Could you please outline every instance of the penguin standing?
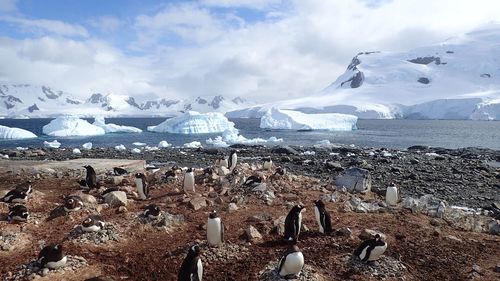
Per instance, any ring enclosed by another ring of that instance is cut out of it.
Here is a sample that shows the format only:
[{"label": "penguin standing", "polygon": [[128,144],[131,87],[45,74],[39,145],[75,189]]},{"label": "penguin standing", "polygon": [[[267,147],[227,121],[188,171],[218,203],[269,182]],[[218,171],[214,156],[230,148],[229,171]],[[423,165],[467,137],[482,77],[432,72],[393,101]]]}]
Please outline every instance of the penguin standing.
[{"label": "penguin standing", "polygon": [[27,201],[28,195],[25,191],[14,189],[10,191],[0,200],[7,203],[22,203]]},{"label": "penguin standing", "polygon": [[207,240],[209,245],[212,246],[217,246],[223,243],[224,241],[224,225],[221,220],[216,211],[215,210],[209,214],[207,225]]},{"label": "penguin standing", "polygon": [[399,197],[399,194],[398,189],[394,183],[391,183],[389,187],[387,187],[386,194],[386,202],[389,206],[393,206],[397,205]]},{"label": "penguin standing", "polygon": [[115,176],[127,175],[128,173],[128,171],[120,167],[114,167],[113,170]]},{"label": "penguin standing", "polygon": [[195,182],[194,173],[192,168],[188,168],[184,175],[183,185],[183,189],[185,193],[195,192]]},{"label": "penguin standing", "polygon": [[287,240],[293,239],[297,241],[300,233],[302,222],[302,211],[305,210],[304,206],[299,204],[300,205],[295,205],[289,212],[285,220],[285,228],[284,239]]},{"label": "penguin standing", "polygon": [[383,241],[380,235],[376,233],[375,238],[366,240],[355,250],[354,255],[364,262],[369,261],[374,261],[378,259],[384,253],[387,248],[387,242]]},{"label": "penguin standing", "polygon": [[29,213],[27,207],[23,205],[16,205],[12,207],[9,207],[9,211],[8,215],[7,220],[11,222],[12,221],[27,221],[29,218]]},{"label": "penguin standing", "polygon": [[304,257],[302,253],[298,247],[293,239],[291,239],[287,250],[284,254],[280,261],[279,265],[278,272],[281,277],[285,277],[287,279],[292,279],[297,278],[304,266]]},{"label": "penguin standing", "polygon": [[178,274],[178,281],[202,281],[203,271],[203,267],[202,262],[200,257],[201,251],[199,245],[194,245],[190,247],[190,248],[181,266],[180,270]]},{"label": "penguin standing", "polygon": [[223,167],[228,168],[228,161],[225,157],[221,157],[217,159],[216,158],[215,165],[217,167]]},{"label": "penguin standing", "polygon": [[101,217],[97,215],[87,217],[82,223],[81,226],[82,231],[87,232],[95,232],[99,231],[104,228],[105,223],[103,222],[102,217]]},{"label": "penguin standing", "polygon": [[149,194],[149,188],[145,175],[142,173],[139,173],[135,174],[135,180],[136,186],[138,193],[140,199],[145,200],[148,198]]},{"label": "penguin standing", "polygon": [[84,166],[83,166],[86,170],[86,175],[85,179],[87,187],[90,189],[97,188],[99,187],[98,184],[96,173],[92,166],[88,165]]},{"label": "penguin standing", "polygon": [[56,245],[50,245],[43,248],[40,252],[38,256],[38,262],[42,265],[40,266],[45,267],[51,269],[56,269],[65,266],[67,261],[67,257],[63,254],[63,250],[62,245],[58,244]]},{"label": "penguin standing", "polygon": [[264,160],[263,165],[263,169],[266,170],[270,170],[272,167],[272,161],[271,157],[266,157]]},{"label": "penguin standing", "polygon": [[160,208],[155,204],[151,204],[147,206],[146,207],[143,213],[144,216],[149,218],[152,219],[156,219],[160,216],[161,212]]},{"label": "penguin standing", "polygon": [[228,159],[228,167],[231,172],[236,166],[237,164],[237,155],[236,150],[232,150]]},{"label": "penguin standing", "polygon": [[90,188],[87,185],[87,183],[85,179],[82,179],[78,181],[80,188],[83,189],[87,190]]},{"label": "penguin standing", "polygon": [[316,201],[315,202],[315,208],[314,206],[315,217],[319,227],[319,232],[324,234],[328,234],[332,233],[331,218],[328,212],[326,211],[324,202],[322,200],[318,200]]},{"label": "penguin standing", "polygon": [[64,205],[63,207],[66,212],[76,211],[80,210],[83,206],[83,202],[81,198],[81,197],[73,195],[74,196],[69,196],[64,199]]}]

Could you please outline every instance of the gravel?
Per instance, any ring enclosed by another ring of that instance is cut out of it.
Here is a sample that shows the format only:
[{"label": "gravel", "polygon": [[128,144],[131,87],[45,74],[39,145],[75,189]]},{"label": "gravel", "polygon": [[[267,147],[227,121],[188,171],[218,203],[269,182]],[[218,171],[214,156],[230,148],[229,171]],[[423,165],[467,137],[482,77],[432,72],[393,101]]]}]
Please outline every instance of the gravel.
[{"label": "gravel", "polygon": [[[287,280],[280,276],[277,269],[279,264],[276,262],[269,262],[263,270],[259,272],[258,280],[263,281],[278,281]],[[302,270],[299,276],[293,280],[304,281],[324,281],[329,280],[319,274],[315,268],[306,264]]]},{"label": "gravel", "polygon": [[161,229],[167,229],[175,225],[182,223],[185,219],[183,215],[174,215],[167,212],[161,212],[160,216],[158,218],[154,219],[144,216],[142,212],[137,216],[137,220],[142,224],[146,224]]},{"label": "gravel", "polygon": [[97,244],[101,244],[106,243],[110,241],[120,241],[120,236],[119,231],[113,224],[106,223],[104,227],[100,230],[96,232],[83,232],[81,225],[78,226],[73,229],[68,236],[68,239],[72,240],[76,242],[91,242]]},{"label": "gravel", "polygon": [[350,255],[347,255],[342,258],[351,269],[355,273],[363,275],[367,275],[375,277],[380,280],[384,280],[388,278],[400,277],[404,277],[407,271],[406,266],[401,262],[389,256],[382,256],[376,261],[366,263],[361,261],[357,258]]},{"label": "gravel", "polygon": [[88,264],[85,258],[78,256],[67,255],[67,262],[65,266],[54,270],[49,270],[45,268],[40,268],[40,264],[36,260],[32,261],[27,264],[21,265],[15,273],[10,272],[5,276],[5,280],[31,280],[45,276],[50,276],[56,273],[61,273],[69,271],[75,271],[80,268],[87,266]]}]

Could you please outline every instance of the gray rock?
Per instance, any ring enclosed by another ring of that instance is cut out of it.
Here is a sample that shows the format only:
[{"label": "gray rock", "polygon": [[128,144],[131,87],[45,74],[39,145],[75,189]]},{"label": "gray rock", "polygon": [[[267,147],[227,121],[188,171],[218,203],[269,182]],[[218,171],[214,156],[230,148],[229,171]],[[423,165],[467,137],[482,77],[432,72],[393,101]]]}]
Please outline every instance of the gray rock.
[{"label": "gray rock", "polygon": [[251,225],[247,228],[246,232],[246,236],[248,241],[251,241],[262,240],[263,237],[257,229]]},{"label": "gray rock", "polygon": [[272,153],[281,154],[294,155],[298,155],[299,153],[298,151],[288,146],[275,146],[271,151]]},{"label": "gray rock", "polygon": [[369,171],[368,170],[354,167],[353,167],[346,170],[344,174],[337,177],[335,181],[335,185],[339,188],[345,187],[348,191],[354,193],[356,192],[365,193],[371,190],[372,179]]},{"label": "gray rock", "polygon": [[363,202],[362,200],[356,197],[354,197],[344,203],[344,210],[349,211],[353,211],[359,213],[377,213],[381,212],[385,208],[380,207],[378,203]]},{"label": "gray rock", "polygon": [[495,219],[492,219],[488,224],[488,229],[490,234],[499,235],[500,235],[500,221]]},{"label": "gray rock", "polygon": [[121,191],[112,191],[114,192],[107,193],[104,197],[104,202],[108,204],[112,207],[126,206],[128,203],[127,196],[125,192]]},{"label": "gray rock", "polygon": [[191,199],[189,202],[189,207],[195,210],[195,211],[207,206],[207,203],[205,198],[203,197],[196,197],[198,198]]},{"label": "gray rock", "polygon": [[350,237],[352,234],[352,230],[348,227],[343,227],[337,230],[337,235],[345,236]]},{"label": "gray rock", "polygon": [[235,211],[238,210],[238,206],[234,203],[229,203],[228,208],[228,210],[230,213]]}]

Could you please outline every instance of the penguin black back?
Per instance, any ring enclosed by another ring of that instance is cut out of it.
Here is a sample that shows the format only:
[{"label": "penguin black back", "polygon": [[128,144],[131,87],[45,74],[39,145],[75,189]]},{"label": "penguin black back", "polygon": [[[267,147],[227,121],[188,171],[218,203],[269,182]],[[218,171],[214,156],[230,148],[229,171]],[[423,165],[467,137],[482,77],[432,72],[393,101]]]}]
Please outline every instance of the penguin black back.
[{"label": "penguin black back", "polygon": [[128,174],[128,171],[120,167],[114,167],[113,170],[114,174],[117,176],[125,175]]},{"label": "penguin black back", "polygon": [[63,257],[63,252],[62,245],[58,244],[56,245],[50,245],[43,248],[40,252],[38,256],[38,260],[42,266],[42,267],[49,262],[55,262],[59,261],[64,258]]},{"label": "penguin black back", "polygon": [[[200,258],[201,251],[199,245],[194,245],[189,248],[188,253],[185,258],[181,266],[178,276],[178,281],[201,281],[200,270],[199,266],[201,265]],[[201,267],[201,276],[203,271]]]},{"label": "penguin black back", "polygon": [[84,167],[86,170],[86,176],[85,180],[87,185],[90,189],[99,187],[98,185],[96,173],[92,166],[88,165],[84,166]]},{"label": "penguin black back", "polygon": [[[354,255],[359,258],[364,262],[368,261],[370,257],[371,252],[377,247],[383,247],[387,243],[382,240],[380,235],[376,234],[374,238],[363,241],[361,245],[354,251]],[[363,250],[365,250],[365,254],[364,257],[359,256],[363,253]]]},{"label": "penguin black back", "polygon": [[326,209],[325,210],[325,205],[323,201],[322,200],[319,200],[315,201],[315,206],[317,209],[319,217],[319,222],[321,225],[325,234],[329,234],[333,231],[331,223],[331,219],[330,215]]},{"label": "penguin black back", "polygon": [[284,239],[287,240],[291,239],[298,240],[299,235],[302,222],[302,215],[301,213],[304,208],[304,206],[299,204],[300,205],[295,205],[289,212],[285,220],[285,230]]}]

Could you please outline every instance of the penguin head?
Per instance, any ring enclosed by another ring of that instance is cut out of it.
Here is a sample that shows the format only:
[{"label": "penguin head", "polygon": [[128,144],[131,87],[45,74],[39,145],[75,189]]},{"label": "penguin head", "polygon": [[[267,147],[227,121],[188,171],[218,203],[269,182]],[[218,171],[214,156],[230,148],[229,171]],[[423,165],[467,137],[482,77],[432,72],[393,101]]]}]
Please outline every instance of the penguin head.
[{"label": "penguin head", "polygon": [[89,165],[84,165],[86,166],[83,166],[87,171],[93,168]]},{"label": "penguin head", "polygon": [[159,205],[158,207],[156,204],[151,204],[147,206],[146,205],[146,210],[148,210],[152,211],[156,213],[159,213],[160,211]]},{"label": "penguin head", "polygon": [[214,219],[218,217],[218,214],[216,210],[213,210],[213,211],[209,213],[209,217],[210,219]]},{"label": "penguin head", "polygon": [[175,172],[176,171],[181,169],[176,165],[173,165],[171,168],[171,170]]},{"label": "penguin head", "polygon": [[271,162],[271,158],[269,155],[268,157],[264,157],[264,162]]},{"label": "penguin head", "polygon": [[204,174],[207,175],[212,175],[213,173],[213,169],[210,167],[208,167],[204,169]]},{"label": "penguin head", "polygon": [[305,207],[303,205],[299,204],[297,206],[296,204],[293,208],[293,211],[297,213],[297,214],[303,211],[304,209],[305,211]]},{"label": "penguin head", "polygon": [[275,174],[282,175],[284,175],[286,171],[285,170],[285,169],[280,166],[281,167],[277,167],[275,171]]},{"label": "penguin head", "polygon": [[324,202],[323,201],[319,199],[319,200],[314,201],[316,207],[320,208],[324,208],[325,206]]},{"label": "penguin head", "polygon": [[54,252],[58,253],[62,252],[63,248],[61,244],[57,244],[53,246],[52,249]]},{"label": "penguin head", "polygon": [[135,176],[137,178],[141,178],[141,179],[145,177],[143,173],[136,173]]},{"label": "penguin head", "polygon": [[191,167],[187,169],[186,173],[192,173],[193,171],[193,167],[192,169]]},{"label": "penguin head", "polygon": [[384,239],[381,235],[377,233],[374,238],[374,242],[375,246],[383,246],[387,243],[384,240]]},{"label": "penguin head", "polygon": [[24,219],[27,219],[25,220],[29,219],[29,213],[27,211],[23,211],[20,216]]},{"label": "penguin head", "polygon": [[189,254],[193,255],[194,256],[199,256],[201,254],[201,250],[199,245],[198,244],[194,244],[196,245],[191,246],[189,250]]}]

